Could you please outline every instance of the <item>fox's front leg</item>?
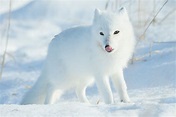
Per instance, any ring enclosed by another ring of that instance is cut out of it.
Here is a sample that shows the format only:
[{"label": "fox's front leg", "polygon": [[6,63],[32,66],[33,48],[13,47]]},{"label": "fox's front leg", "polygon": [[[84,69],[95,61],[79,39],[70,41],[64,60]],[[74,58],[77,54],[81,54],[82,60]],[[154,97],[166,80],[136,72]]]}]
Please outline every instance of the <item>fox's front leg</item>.
[{"label": "fox's front leg", "polygon": [[126,83],[124,79],[123,72],[123,70],[119,70],[117,73],[112,76],[112,81],[114,85],[114,86],[118,92],[119,93],[121,102],[129,103],[130,101],[130,99],[127,92],[127,88]]},{"label": "fox's front leg", "polygon": [[113,102],[113,97],[111,89],[109,82],[109,78],[107,77],[98,77],[96,80],[96,84],[100,93],[104,100],[106,104],[112,104]]}]

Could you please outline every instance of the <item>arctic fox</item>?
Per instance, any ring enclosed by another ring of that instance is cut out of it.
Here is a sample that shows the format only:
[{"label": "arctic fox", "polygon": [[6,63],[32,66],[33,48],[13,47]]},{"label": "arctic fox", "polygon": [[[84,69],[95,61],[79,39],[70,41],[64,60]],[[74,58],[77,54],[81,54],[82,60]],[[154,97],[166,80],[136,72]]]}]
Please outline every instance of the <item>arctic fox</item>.
[{"label": "arctic fox", "polygon": [[125,8],[121,8],[118,12],[114,13],[113,12],[103,11],[96,9],[94,13],[94,19],[92,24],[88,26],[81,26],[68,29],[55,36],[51,42],[49,46],[48,53],[44,67],[39,78],[36,83],[33,87],[25,96],[21,104],[54,104],[59,97],[67,90],[71,88],[74,88],[78,98],[81,102],[85,103],[89,103],[89,102],[86,96],[86,87],[95,82],[101,96],[106,104],[110,104],[114,103],[113,97],[109,81],[111,79],[120,96],[120,100],[123,102],[131,102],[127,93],[127,87],[124,78],[123,73],[123,69],[127,64],[134,50],[135,40],[133,31],[132,26],[129,20],[127,12]]}]

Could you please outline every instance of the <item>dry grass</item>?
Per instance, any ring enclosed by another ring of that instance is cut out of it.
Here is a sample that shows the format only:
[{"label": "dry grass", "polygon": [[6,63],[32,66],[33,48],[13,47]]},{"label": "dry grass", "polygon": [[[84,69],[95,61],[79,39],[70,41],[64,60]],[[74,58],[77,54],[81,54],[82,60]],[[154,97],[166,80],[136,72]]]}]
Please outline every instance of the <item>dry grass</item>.
[{"label": "dry grass", "polygon": [[8,44],[9,38],[10,26],[11,22],[10,24],[11,18],[11,13],[12,1],[10,0],[9,5],[9,10],[8,17],[8,21],[7,32],[6,39],[5,48],[4,52],[2,56],[2,60],[0,72],[0,80],[2,77],[3,71],[5,63],[7,51]]},{"label": "dry grass", "polygon": [[166,0],[164,3],[154,16],[147,26],[142,34],[139,38],[139,39],[143,39],[143,38],[145,35],[147,31],[151,25],[155,20],[157,16],[161,11],[164,7],[168,1],[169,0]]}]

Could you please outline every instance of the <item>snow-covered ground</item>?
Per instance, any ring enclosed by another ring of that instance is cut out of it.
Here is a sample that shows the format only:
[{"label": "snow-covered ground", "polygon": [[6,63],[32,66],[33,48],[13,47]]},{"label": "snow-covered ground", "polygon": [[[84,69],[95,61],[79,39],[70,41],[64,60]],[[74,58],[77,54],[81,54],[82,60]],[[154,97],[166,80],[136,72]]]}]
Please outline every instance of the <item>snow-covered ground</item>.
[{"label": "snow-covered ground", "polygon": [[[24,1],[16,0],[12,0],[12,7],[11,22],[10,35],[5,65],[2,77],[0,80],[0,117],[54,117],[71,116],[80,117],[84,116],[99,117],[108,116],[131,117],[176,117],[176,40],[175,36],[176,32],[175,14],[171,14],[168,18],[162,21],[163,17],[168,13],[173,10],[176,2],[174,0],[170,0],[163,9],[156,19],[156,23],[150,27],[146,34],[146,40],[139,43],[136,49],[134,63],[129,65],[124,71],[125,78],[127,83],[129,95],[133,103],[126,104],[119,101],[117,93],[114,91],[115,104],[109,105],[104,104],[100,96],[99,98],[97,89],[95,85],[87,89],[88,98],[92,104],[83,104],[79,102],[73,90],[71,90],[60,99],[57,104],[51,105],[18,105],[26,92],[32,87],[39,75],[46,55],[47,47],[51,39],[58,33],[63,30],[72,26],[83,24],[90,24],[93,17],[94,8],[104,9],[107,0],[96,1],[86,0],[73,0],[68,0],[64,1],[56,0],[22,0]],[[2,60],[2,55],[5,47],[8,11],[8,0],[0,0],[0,64]],[[129,10],[129,14],[134,25],[137,37],[145,29],[137,26],[137,0],[126,0],[122,3]],[[141,3],[145,4],[142,8],[144,13],[146,13],[143,20],[148,18],[146,14],[151,14],[152,8],[153,0],[147,0]],[[160,8],[164,2],[164,0],[156,0],[157,4],[156,10]],[[152,7],[147,10],[148,6]],[[110,0],[112,4],[114,0]],[[152,48],[149,47],[152,43]],[[96,103],[100,100],[99,104]]]}]

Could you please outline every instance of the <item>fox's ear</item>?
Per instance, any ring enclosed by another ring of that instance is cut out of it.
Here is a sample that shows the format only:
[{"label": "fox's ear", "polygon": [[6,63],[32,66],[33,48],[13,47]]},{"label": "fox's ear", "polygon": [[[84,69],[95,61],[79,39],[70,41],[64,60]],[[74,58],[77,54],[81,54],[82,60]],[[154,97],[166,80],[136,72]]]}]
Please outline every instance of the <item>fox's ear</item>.
[{"label": "fox's ear", "polygon": [[101,10],[100,10],[96,8],[94,12],[94,21],[95,23],[98,18],[99,20],[99,16],[101,15]]},{"label": "fox's ear", "polygon": [[127,11],[125,7],[122,7],[121,9],[120,7],[119,14],[125,18],[125,19],[129,20],[129,19]]},{"label": "fox's ear", "polygon": [[119,10],[119,14],[120,13],[122,14],[127,13],[127,11],[125,7],[121,7]]},{"label": "fox's ear", "polygon": [[101,14],[101,10],[97,8],[96,8],[94,12],[95,17],[96,16],[99,16]]}]

